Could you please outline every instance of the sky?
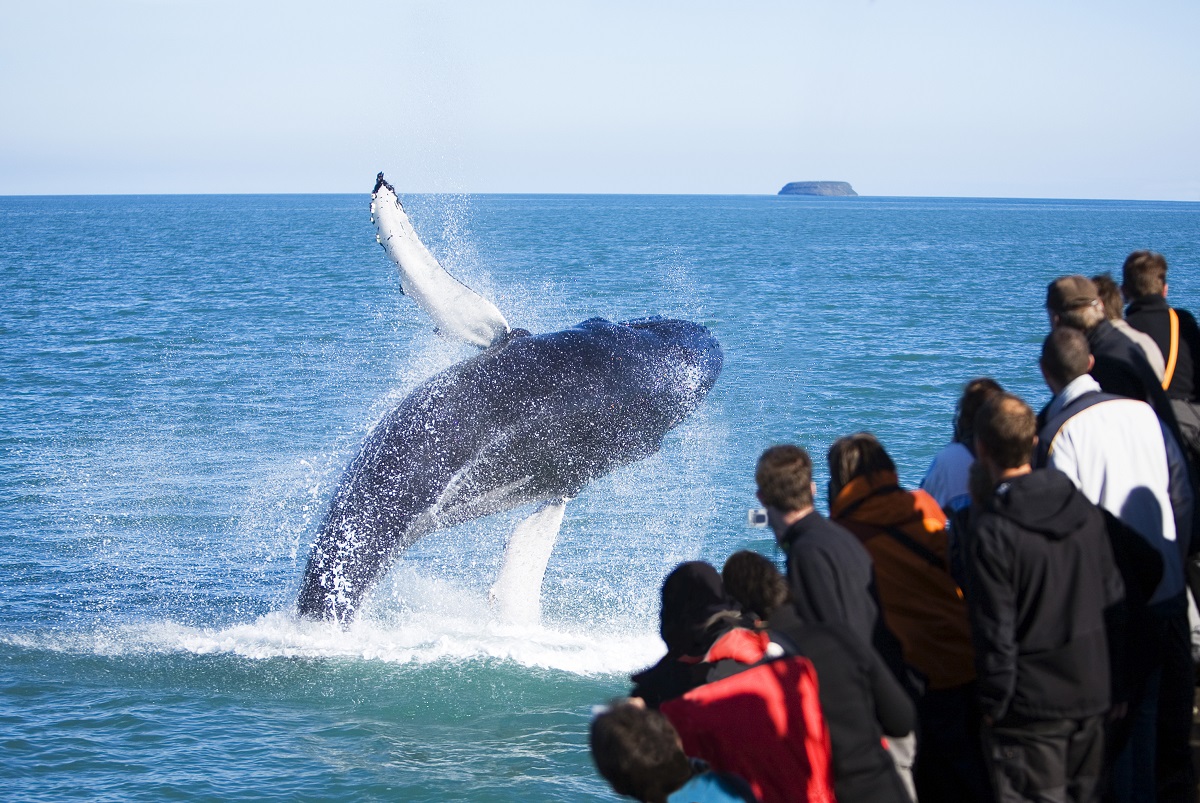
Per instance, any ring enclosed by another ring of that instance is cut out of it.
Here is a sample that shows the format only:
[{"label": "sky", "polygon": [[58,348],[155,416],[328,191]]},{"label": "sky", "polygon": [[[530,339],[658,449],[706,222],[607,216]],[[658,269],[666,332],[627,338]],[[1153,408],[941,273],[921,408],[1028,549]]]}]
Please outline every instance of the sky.
[{"label": "sky", "polygon": [[863,195],[1092,198],[1200,201],[1200,3],[1195,0],[808,0],[723,2],[659,0],[433,0],[325,0],[0,0],[0,194],[367,192],[381,169],[401,192],[772,194],[790,180],[844,180]]}]

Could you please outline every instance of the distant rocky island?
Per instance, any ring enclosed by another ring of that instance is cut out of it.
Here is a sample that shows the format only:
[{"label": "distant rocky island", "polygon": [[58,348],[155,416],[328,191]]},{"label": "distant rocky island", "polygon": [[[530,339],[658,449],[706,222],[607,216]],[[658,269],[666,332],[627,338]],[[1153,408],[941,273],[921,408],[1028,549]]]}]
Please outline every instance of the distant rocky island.
[{"label": "distant rocky island", "polygon": [[777,194],[782,195],[827,196],[849,197],[858,195],[848,182],[834,181],[801,181],[787,183]]}]

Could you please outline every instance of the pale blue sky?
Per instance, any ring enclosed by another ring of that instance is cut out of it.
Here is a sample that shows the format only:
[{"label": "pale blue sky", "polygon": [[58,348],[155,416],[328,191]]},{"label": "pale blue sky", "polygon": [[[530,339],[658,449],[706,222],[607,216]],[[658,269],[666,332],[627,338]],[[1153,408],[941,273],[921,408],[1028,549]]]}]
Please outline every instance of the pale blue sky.
[{"label": "pale blue sky", "polygon": [[788,2],[559,1],[533,2],[280,2],[276,0],[0,0],[0,193],[364,192],[382,168],[402,192],[775,193],[787,180],[849,180],[861,194],[1200,200],[1200,1],[974,0],[792,0]]}]

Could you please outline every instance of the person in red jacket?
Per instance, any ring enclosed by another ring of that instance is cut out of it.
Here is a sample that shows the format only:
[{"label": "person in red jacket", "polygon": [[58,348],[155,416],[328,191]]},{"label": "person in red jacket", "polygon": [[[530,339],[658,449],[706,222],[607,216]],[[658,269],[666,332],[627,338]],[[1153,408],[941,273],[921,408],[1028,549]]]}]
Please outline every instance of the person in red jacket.
[{"label": "person in red jacket", "polygon": [[759,628],[726,594],[719,573],[709,564],[695,560],[679,565],[663,583],[660,631],[669,652],[652,668],[633,676],[634,688],[630,695],[661,711],[678,732],[685,754],[705,760],[714,770],[744,777],[762,803],[789,803],[800,799],[814,803],[830,803],[834,800],[829,733],[820,707],[815,668],[805,656],[792,654]]},{"label": "person in red jacket", "polygon": [[808,659],[816,669],[819,701],[829,731],[834,789],[838,803],[912,803],[884,745],[884,737],[903,737],[915,728],[915,710],[911,699],[874,650],[848,629],[804,621],[790,603],[788,582],[768,559],[757,553],[743,550],[730,555],[721,571],[727,592],[742,605],[744,611],[759,618],[759,625],[775,643],[786,644],[788,650]]}]

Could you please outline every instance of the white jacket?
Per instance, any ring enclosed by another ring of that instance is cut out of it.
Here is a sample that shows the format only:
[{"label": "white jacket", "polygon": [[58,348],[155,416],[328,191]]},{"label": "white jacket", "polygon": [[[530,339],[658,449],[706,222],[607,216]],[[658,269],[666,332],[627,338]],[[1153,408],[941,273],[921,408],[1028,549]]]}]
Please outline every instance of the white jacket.
[{"label": "white jacket", "polygon": [[[1095,403],[1072,416],[1062,425],[1049,444],[1048,465],[1065,473],[1092,502],[1108,510],[1143,537],[1161,553],[1164,565],[1163,578],[1150,601],[1155,604],[1184,592],[1183,561],[1191,529],[1192,493],[1187,481],[1171,486],[1172,475],[1186,477],[1186,465],[1181,451],[1150,405],[1139,400],[1121,398]],[[1087,392],[1100,390],[1099,384],[1086,373],[1069,384],[1047,407],[1047,420],[1052,419],[1062,408]],[[1172,506],[1172,492],[1177,502]]]}]

